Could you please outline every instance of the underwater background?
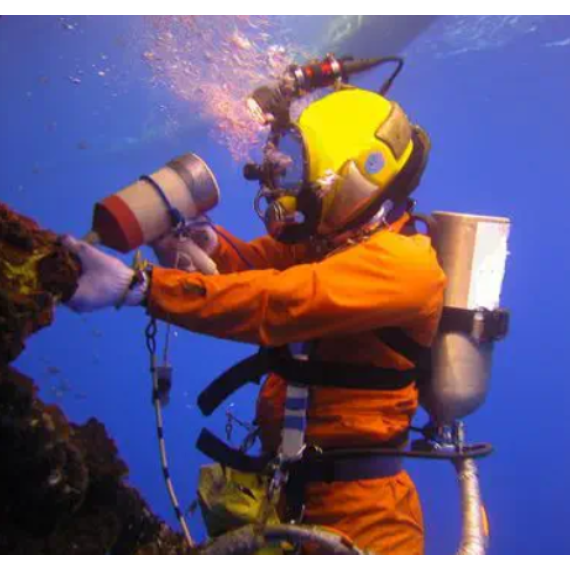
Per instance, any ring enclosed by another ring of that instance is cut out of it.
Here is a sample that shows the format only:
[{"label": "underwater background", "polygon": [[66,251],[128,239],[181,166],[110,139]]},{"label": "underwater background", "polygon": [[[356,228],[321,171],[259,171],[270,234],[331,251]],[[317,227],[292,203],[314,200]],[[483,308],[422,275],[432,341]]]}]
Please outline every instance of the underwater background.
[{"label": "underwater background", "polygon": [[[513,311],[510,336],[496,346],[491,388],[487,403],[466,421],[469,440],[493,442],[497,452],[480,463],[482,489],[491,523],[491,554],[570,554],[569,428],[570,381],[564,358],[569,353],[567,280],[570,276],[566,210],[570,205],[570,110],[570,17],[519,16],[427,17],[340,16],[32,17],[0,17],[0,200],[56,232],[83,236],[90,228],[93,203],[180,154],[193,151],[205,159],[218,177],[223,199],[211,217],[242,238],[254,238],[264,230],[251,208],[255,187],[242,180],[241,167],[261,137],[242,116],[242,97],[293,59],[299,61],[334,50],[337,55],[369,56],[402,53],[408,62],[390,94],[431,136],[433,148],[429,167],[417,195],[419,211],[444,210],[511,217],[510,254],[501,304]],[[176,526],[160,470],[144,337],[145,313],[130,309],[79,316],[62,307],[53,326],[30,339],[16,366],[39,382],[43,400],[59,403],[71,420],[81,423],[93,415],[104,422],[130,469],[130,479],[157,513]],[[208,461],[193,448],[203,425],[224,434],[225,409],[206,421],[195,407],[196,396],[212,378],[255,348],[179,331],[174,334],[171,351],[175,374],[170,404],[164,413],[171,472],[183,507],[194,500],[199,465]],[[453,553],[459,541],[459,500],[453,468],[437,462],[407,462],[423,500],[428,553]],[[231,401],[231,413],[250,420],[257,392],[252,386]],[[382,73],[373,71],[354,82],[371,89],[381,84]],[[195,536],[204,537],[198,512],[189,521]],[[422,412],[415,423],[426,421]]]}]

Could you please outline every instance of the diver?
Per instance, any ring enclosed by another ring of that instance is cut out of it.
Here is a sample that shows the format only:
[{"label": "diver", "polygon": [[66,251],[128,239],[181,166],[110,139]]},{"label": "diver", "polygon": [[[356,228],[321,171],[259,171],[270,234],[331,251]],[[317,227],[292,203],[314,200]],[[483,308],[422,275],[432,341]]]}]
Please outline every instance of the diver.
[{"label": "diver", "polygon": [[[428,236],[413,231],[410,196],[419,184],[430,150],[429,138],[421,128],[412,124],[400,106],[375,92],[345,86],[310,104],[295,121],[271,135],[264,149],[262,165],[248,167],[248,176],[261,182],[256,207],[269,233],[246,244],[222,228],[197,223],[181,240],[179,235],[167,234],[152,244],[162,267],[156,265],[135,280],[132,268],[86,243],[67,238],[67,245],[80,257],[85,271],[69,307],[79,312],[121,305],[143,305],[151,315],[192,331],[287,352],[291,359],[309,360],[320,379],[308,388],[306,424],[302,429],[307,448],[321,450],[404,445],[418,402],[419,369],[411,356],[389,338],[406,338],[410,344],[428,348],[435,336],[442,309],[445,279]],[[423,554],[423,522],[418,494],[399,457],[361,457],[330,462],[325,469],[305,469],[297,479],[295,496],[302,494],[303,522],[335,528],[352,539],[362,549],[381,554]],[[263,450],[276,453],[282,443],[288,382],[274,372],[267,377],[259,394],[256,417]],[[197,244],[216,264],[219,274],[206,275],[193,271],[192,252]]]}]

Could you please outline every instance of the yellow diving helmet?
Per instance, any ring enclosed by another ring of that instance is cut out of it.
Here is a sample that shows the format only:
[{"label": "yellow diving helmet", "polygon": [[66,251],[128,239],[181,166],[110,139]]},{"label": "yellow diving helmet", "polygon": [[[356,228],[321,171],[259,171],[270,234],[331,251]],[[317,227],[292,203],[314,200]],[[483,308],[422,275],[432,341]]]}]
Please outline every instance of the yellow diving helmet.
[{"label": "yellow diving helmet", "polygon": [[[258,168],[261,187],[256,200],[256,210],[264,222],[270,235],[281,241],[289,243],[304,241],[313,237],[329,237],[364,224],[383,207],[386,212],[395,206],[402,204],[417,186],[426,164],[430,146],[428,137],[419,127],[412,125],[399,105],[374,92],[348,86],[344,87],[309,105],[295,122],[291,123],[285,128],[271,134],[264,150],[264,163]],[[267,208],[262,212],[261,199],[267,201]]]}]

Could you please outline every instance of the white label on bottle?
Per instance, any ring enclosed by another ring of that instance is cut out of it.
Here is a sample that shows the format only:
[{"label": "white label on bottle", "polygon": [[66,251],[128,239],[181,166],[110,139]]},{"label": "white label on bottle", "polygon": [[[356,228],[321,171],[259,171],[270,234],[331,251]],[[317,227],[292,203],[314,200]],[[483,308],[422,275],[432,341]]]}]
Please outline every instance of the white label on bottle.
[{"label": "white label on bottle", "polygon": [[508,252],[508,240],[510,225],[506,223],[488,222],[479,222],[477,226],[471,272],[471,279],[469,291],[468,304],[469,309],[485,308],[491,310],[499,308],[500,304],[500,297],[505,271]]}]

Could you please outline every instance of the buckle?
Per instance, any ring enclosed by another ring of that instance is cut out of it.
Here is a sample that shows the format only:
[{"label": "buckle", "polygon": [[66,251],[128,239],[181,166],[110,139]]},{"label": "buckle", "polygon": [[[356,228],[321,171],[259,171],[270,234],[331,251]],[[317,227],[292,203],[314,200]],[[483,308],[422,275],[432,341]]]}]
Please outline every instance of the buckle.
[{"label": "buckle", "polygon": [[473,326],[471,334],[474,339],[479,343],[492,342],[502,340],[508,334],[510,321],[510,312],[506,309],[497,309],[493,310],[483,309],[476,309],[473,315]]}]

